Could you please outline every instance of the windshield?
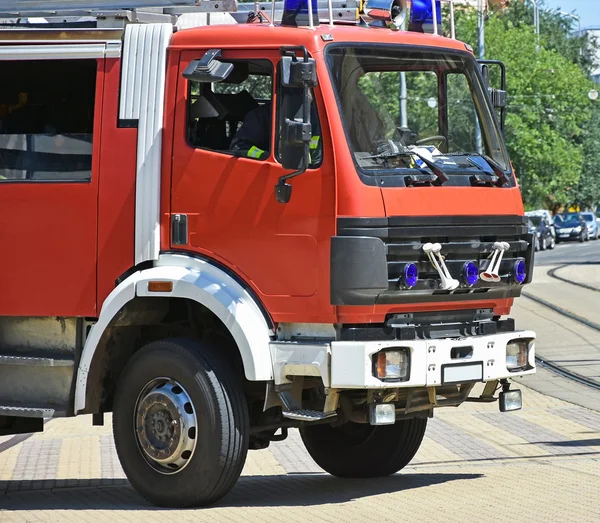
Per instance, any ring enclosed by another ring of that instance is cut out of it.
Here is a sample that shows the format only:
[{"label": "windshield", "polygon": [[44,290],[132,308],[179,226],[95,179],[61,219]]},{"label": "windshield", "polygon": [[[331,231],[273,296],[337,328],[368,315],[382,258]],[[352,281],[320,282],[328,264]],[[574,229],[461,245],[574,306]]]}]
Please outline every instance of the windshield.
[{"label": "windshield", "polygon": [[580,225],[580,217],[576,214],[569,214],[567,215],[558,215],[559,219],[557,223],[558,227],[572,227]]},{"label": "windshield", "polygon": [[405,153],[415,150],[449,174],[467,170],[469,174],[479,171],[491,172],[490,165],[477,154],[488,155],[503,171],[509,168],[504,146],[476,72],[477,64],[468,54],[448,51],[419,50],[403,47],[364,46],[348,47],[328,47],[327,59],[341,108],[342,116],[351,150],[360,169],[370,174],[381,174],[373,171],[426,168],[418,156]]},{"label": "windshield", "polygon": [[583,218],[587,221],[590,222],[594,221],[594,215],[590,213],[591,214],[584,213],[586,214],[582,214]]},{"label": "windshield", "polygon": [[576,213],[567,213],[563,214],[558,214],[555,221],[559,224],[566,223],[564,222],[570,221],[574,221],[578,222],[579,220],[579,215]]},{"label": "windshield", "polygon": [[541,223],[541,217],[537,216],[533,216],[529,219],[537,226],[539,226]]}]

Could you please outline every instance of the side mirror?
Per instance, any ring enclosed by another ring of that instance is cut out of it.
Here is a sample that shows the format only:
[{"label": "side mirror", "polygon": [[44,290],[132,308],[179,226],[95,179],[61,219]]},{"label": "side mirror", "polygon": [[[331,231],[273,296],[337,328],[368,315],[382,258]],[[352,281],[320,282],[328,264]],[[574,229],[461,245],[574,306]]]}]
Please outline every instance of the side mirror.
[{"label": "side mirror", "polygon": [[284,87],[294,87],[301,88],[306,87],[311,88],[317,86],[316,67],[315,60],[306,56],[304,61],[298,61],[295,52],[292,56],[288,55],[282,57],[281,62],[281,82]]},{"label": "side mirror", "polygon": [[186,79],[198,82],[207,83],[220,82],[226,79],[231,73],[233,69],[233,64],[221,62],[215,59],[221,56],[221,49],[209,49],[204,55],[202,59],[198,60],[193,60],[184,71],[182,74]]},{"label": "side mirror", "polygon": [[[281,106],[281,138],[280,145],[282,166],[286,169],[291,169],[295,171],[280,177],[275,187],[276,200],[280,203],[288,203],[291,197],[292,186],[286,181],[301,174],[308,168],[310,161],[310,143],[312,136],[312,129],[310,116],[311,104],[309,89],[317,85],[316,68],[315,60],[308,57],[308,50],[303,46],[297,47],[284,47],[280,49],[282,56],[280,64],[280,83],[282,87],[302,94],[301,106],[302,112],[302,120],[297,119],[298,106],[290,101],[297,95],[286,95],[283,88],[280,100]],[[296,54],[300,50],[303,54],[303,60],[299,61]]]},{"label": "side mirror", "polygon": [[310,143],[312,137],[311,132],[311,123],[293,120],[286,118],[283,125],[281,141],[281,158],[282,166],[286,169],[296,170],[301,168],[304,160],[304,155],[305,145]]},{"label": "side mirror", "polygon": [[[504,134],[505,120],[505,114],[507,103],[506,80],[506,68],[502,61],[496,60],[478,60],[480,65],[485,87],[487,90],[494,108],[499,110],[500,124],[501,130]],[[498,66],[500,69],[500,88],[490,87],[490,77],[489,66]]]}]

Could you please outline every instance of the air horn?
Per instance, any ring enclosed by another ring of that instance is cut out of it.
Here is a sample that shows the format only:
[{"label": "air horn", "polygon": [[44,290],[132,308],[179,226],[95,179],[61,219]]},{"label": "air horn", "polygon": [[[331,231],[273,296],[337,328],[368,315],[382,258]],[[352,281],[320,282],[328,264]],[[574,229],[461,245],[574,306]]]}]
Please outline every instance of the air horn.
[{"label": "air horn", "polygon": [[[443,258],[440,253],[441,249],[441,245],[438,243],[433,244],[431,243],[426,243],[423,247],[423,251],[425,252],[434,268],[436,269],[441,279],[441,284],[440,288],[443,290],[453,290],[459,287],[459,281],[453,278],[450,274]],[[436,254],[439,261],[436,258]]]},{"label": "air horn", "polygon": [[483,281],[490,282],[498,282],[502,279],[499,274],[500,267],[503,255],[505,251],[509,250],[510,246],[507,242],[495,242],[493,245],[493,252],[491,260],[486,271],[481,274],[480,277]]}]

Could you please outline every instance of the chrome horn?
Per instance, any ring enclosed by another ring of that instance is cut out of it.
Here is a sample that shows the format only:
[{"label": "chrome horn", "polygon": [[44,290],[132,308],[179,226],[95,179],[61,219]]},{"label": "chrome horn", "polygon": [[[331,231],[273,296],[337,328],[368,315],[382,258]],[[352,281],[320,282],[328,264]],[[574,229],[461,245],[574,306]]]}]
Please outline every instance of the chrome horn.
[{"label": "chrome horn", "polygon": [[431,243],[426,243],[423,247],[423,251],[425,252],[434,268],[435,268],[440,276],[441,282],[440,288],[443,290],[453,290],[459,287],[459,281],[453,278],[450,274],[443,258],[440,253],[441,249],[441,245],[438,243],[433,244]]},{"label": "chrome horn", "polygon": [[483,281],[490,282],[498,282],[502,279],[499,274],[500,267],[503,255],[505,251],[509,250],[510,246],[507,242],[495,242],[493,245],[493,249],[491,260],[486,270],[479,276]]},{"label": "chrome horn", "polygon": [[391,23],[395,29],[400,29],[403,25],[407,17],[408,11],[407,0],[366,0],[364,12],[372,21],[369,25],[386,27]]}]

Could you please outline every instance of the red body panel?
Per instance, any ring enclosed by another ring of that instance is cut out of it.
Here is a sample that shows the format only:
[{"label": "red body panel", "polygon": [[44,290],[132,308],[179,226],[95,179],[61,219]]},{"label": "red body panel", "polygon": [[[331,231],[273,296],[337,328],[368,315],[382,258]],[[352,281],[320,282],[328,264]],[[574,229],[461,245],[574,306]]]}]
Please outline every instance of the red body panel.
[{"label": "red body panel", "polygon": [[[208,257],[232,270],[253,289],[275,322],[332,323],[380,323],[389,312],[493,307],[499,315],[509,313],[513,300],[484,301],[363,307],[335,307],[330,304],[330,238],[336,234],[336,219],[341,216],[376,217],[400,215],[523,214],[519,189],[459,188],[383,188],[365,185],[358,176],[347,145],[337,103],[322,54],[327,43],[322,37],[325,33],[333,35],[333,41],[394,43],[466,49],[462,42],[421,34],[355,27],[285,28],[251,24],[235,26],[213,26],[179,31],[173,36],[167,60],[161,187],[161,249],[185,251]],[[99,60],[94,138],[94,159],[91,183],[4,183],[0,185],[0,245],[4,245],[0,266],[0,315],[47,316],[97,316],[106,297],[114,289],[115,279],[134,265],[135,206],[137,129],[117,128],[121,66],[120,59]],[[316,59],[320,83],[315,92],[322,129],[324,164],[292,180],[293,196],[288,204],[277,203],[273,191],[279,175],[288,174],[272,156],[264,162],[194,148],[185,141],[187,83],[180,74],[192,59],[200,58],[207,49],[219,47],[225,58],[266,58],[277,64],[280,45],[304,45]],[[184,212],[189,218],[189,246],[171,245],[171,214]]]},{"label": "red body panel", "polygon": [[115,59],[106,60],[105,93],[102,105],[103,111],[103,129],[101,147],[100,175],[98,219],[98,314],[103,302],[114,288],[116,278],[134,265],[134,213],[135,205],[137,129],[117,128],[117,120],[119,101],[120,71],[120,61]]},{"label": "red body panel", "polygon": [[[274,187],[280,175],[288,173],[272,157],[264,162],[194,148],[185,141],[187,83],[182,78],[178,83],[175,105],[176,109],[173,137],[172,201],[171,212],[188,214],[190,244],[183,249],[207,256],[227,266],[252,287],[276,321],[305,322],[334,322],[334,307],[329,304],[329,238],[335,234],[333,157],[330,153],[320,168],[311,170],[294,180],[294,194],[289,204],[280,204],[275,200]],[[223,58],[268,58],[275,63],[279,56],[275,50],[262,50],[258,52],[247,51],[223,52]],[[197,50],[182,52],[179,70],[183,71],[190,61],[201,57],[207,49],[199,46]],[[325,129],[323,133],[324,147],[331,151],[330,134]],[[323,115],[326,108],[319,102],[318,111]],[[180,250],[183,246],[172,246]]]},{"label": "red body panel", "polygon": [[[74,183],[17,181],[0,183],[0,244],[2,248],[0,259],[0,315],[15,316],[95,316],[97,311],[96,257],[97,253],[96,244],[98,220],[98,187],[100,175],[100,151],[102,128],[102,103],[96,103],[93,145],[93,157],[91,182]],[[96,99],[102,101],[104,80],[104,60],[98,60]]]},{"label": "red body panel", "polygon": [[[335,234],[334,220],[339,216],[371,217],[429,215],[523,214],[523,208],[518,188],[497,190],[486,188],[380,188],[366,185],[359,179],[346,142],[344,131],[325,62],[321,58],[317,61],[319,108],[324,134],[334,137],[333,142],[326,136],[324,152],[325,163],[319,171],[307,173],[293,180],[294,193],[289,204],[281,205],[274,200],[273,187],[282,169],[272,158],[265,163],[193,149],[184,142],[185,82],[179,79],[178,84],[173,139],[172,213],[187,213],[190,217],[191,250],[211,257],[228,266],[253,287],[275,322],[362,323],[380,322],[391,312],[462,309],[475,307],[494,308],[497,314],[509,314],[513,299],[426,304],[332,307],[329,302],[329,237]],[[272,49],[271,59],[276,62],[280,45],[304,45],[313,56],[321,54],[326,43],[320,36],[325,33],[333,35],[333,41],[396,43],[465,49],[464,43],[430,35],[382,30],[361,30],[355,27],[321,27],[315,31],[299,28],[272,28],[265,25],[240,25],[233,33],[226,25],[181,31],[173,36],[169,72],[173,74],[177,51],[182,50],[181,71],[190,60],[201,56],[201,50],[218,45],[226,56],[265,56]],[[164,211],[163,231],[167,233],[170,214]],[[164,174],[163,189],[168,187],[169,172]],[[257,50],[239,53],[235,49]]]}]

